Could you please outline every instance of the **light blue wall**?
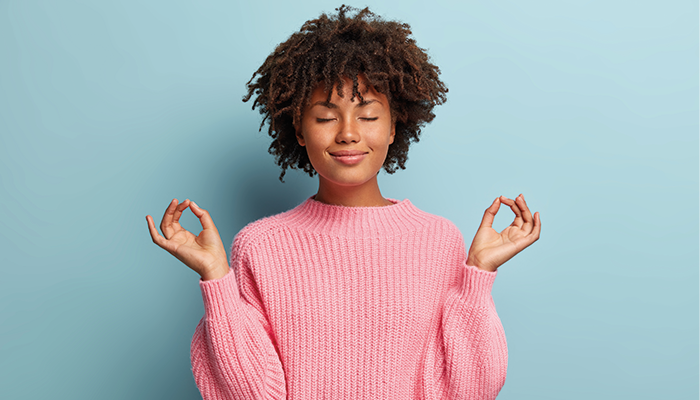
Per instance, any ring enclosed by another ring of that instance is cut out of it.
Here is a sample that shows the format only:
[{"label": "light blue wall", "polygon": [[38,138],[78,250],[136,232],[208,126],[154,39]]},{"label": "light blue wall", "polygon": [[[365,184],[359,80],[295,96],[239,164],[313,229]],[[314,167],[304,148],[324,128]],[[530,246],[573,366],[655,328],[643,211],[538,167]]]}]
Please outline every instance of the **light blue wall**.
[{"label": "light blue wall", "polygon": [[[524,194],[533,209],[542,212],[542,240],[502,267],[493,294],[508,338],[510,359],[507,381],[499,399],[698,399],[698,5],[696,1],[524,1],[461,2],[437,0],[371,3],[378,14],[411,23],[419,44],[429,50],[449,88],[449,99],[410,156],[407,170],[379,177],[385,196],[411,199],[419,208],[451,218],[470,241],[484,210],[496,196]],[[326,2],[126,1],[1,1],[0,6],[0,254],[0,399],[194,399],[199,396],[190,372],[189,341],[203,310],[196,275],[150,241],[144,215],[159,217],[172,197],[193,199],[211,212],[227,245],[246,222],[290,208],[315,192],[316,182],[298,173],[289,173],[286,185],[279,183],[265,134],[258,133],[259,115],[240,101],[247,81],[273,47],[309,19],[340,5]],[[497,220],[498,229],[508,225],[511,211],[504,209]],[[196,229],[196,220],[188,214],[184,226]]]}]

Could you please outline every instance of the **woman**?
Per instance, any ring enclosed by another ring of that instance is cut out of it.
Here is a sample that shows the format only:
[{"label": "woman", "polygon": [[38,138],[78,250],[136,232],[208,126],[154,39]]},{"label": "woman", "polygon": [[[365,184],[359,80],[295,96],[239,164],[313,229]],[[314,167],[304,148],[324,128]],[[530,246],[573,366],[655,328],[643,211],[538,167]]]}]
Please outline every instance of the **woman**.
[{"label": "woman", "polygon": [[[505,382],[507,362],[505,335],[490,295],[497,268],[540,237],[539,213],[531,214],[521,194],[514,200],[500,196],[488,207],[468,253],[459,230],[448,220],[421,211],[408,202],[383,198],[376,179],[381,167],[390,173],[405,166],[409,144],[418,140],[421,126],[433,119],[432,107],[445,101],[446,88],[438,78],[439,70],[412,38],[408,25],[378,18],[366,9],[358,12],[343,5],[334,16],[321,15],[277,47],[248,83],[247,101],[256,96],[254,104],[270,123],[271,151],[283,173],[291,166],[318,176],[318,192],[293,210],[257,221],[244,228],[233,241],[230,263],[210,214],[189,200],[170,202],[161,223],[162,237],[150,216],[146,216],[152,240],[199,274],[206,313],[195,330],[191,351],[194,378],[205,399],[330,399],[494,399]],[[499,234],[490,226],[502,202],[516,214],[513,223]],[[200,219],[203,231],[196,237],[177,223],[187,207]]]}]

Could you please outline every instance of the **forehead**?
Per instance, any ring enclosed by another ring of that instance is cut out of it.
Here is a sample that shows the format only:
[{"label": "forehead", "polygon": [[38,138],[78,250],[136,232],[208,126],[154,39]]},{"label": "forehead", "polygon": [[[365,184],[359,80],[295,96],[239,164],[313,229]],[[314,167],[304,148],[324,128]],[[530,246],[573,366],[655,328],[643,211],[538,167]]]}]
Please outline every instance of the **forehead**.
[{"label": "forehead", "polygon": [[[317,83],[313,90],[307,103],[312,103],[317,101],[332,100],[340,100],[341,98],[338,94],[338,86],[336,83],[329,92],[325,90],[325,82],[323,81]],[[358,85],[357,89],[362,97],[377,98],[381,99],[386,97],[384,95],[376,91],[374,87],[368,84],[366,78],[358,75]],[[345,99],[350,100],[353,92],[353,80],[345,76],[341,78],[342,80],[342,89],[339,91],[342,93],[342,99]],[[359,101],[356,97],[352,98],[352,102]]]}]

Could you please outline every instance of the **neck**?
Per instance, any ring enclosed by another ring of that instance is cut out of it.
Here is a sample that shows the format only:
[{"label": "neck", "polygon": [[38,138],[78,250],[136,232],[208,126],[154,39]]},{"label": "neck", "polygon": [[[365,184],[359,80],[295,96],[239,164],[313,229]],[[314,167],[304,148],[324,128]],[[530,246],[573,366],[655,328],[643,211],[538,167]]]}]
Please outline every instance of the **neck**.
[{"label": "neck", "polygon": [[328,204],[350,207],[374,207],[391,205],[393,204],[382,196],[379,188],[376,176],[363,184],[358,186],[343,186],[334,184],[319,175],[319,189],[314,199],[320,202]]}]

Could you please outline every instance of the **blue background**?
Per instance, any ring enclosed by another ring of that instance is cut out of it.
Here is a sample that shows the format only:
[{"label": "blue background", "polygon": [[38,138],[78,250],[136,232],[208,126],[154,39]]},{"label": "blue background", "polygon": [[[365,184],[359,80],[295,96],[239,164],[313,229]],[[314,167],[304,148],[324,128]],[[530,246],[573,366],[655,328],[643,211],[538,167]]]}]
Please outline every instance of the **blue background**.
[{"label": "blue background", "polygon": [[[543,229],[540,241],[502,267],[492,292],[509,341],[509,374],[499,399],[698,399],[698,1],[532,1],[456,2],[435,0],[370,3],[377,14],[410,23],[420,46],[428,49],[450,90],[448,100],[411,152],[407,170],[379,177],[384,196],[410,200],[420,208],[455,221],[469,243],[486,208],[498,194],[513,197],[523,192],[532,209],[541,212]],[[258,133],[260,116],[241,101],[245,84],[270,51],[308,20],[341,5],[327,2],[125,1],[1,1],[0,6],[0,215],[2,264],[0,282],[0,399],[198,399],[189,364],[189,342],[203,310],[197,275],[150,241],[144,216],[151,213],[158,221],[171,198],[191,198],[212,213],[227,247],[238,230],[255,219],[291,208],[315,192],[316,180],[290,172],[285,185],[279,182],[265,133]],[[495,222],[498,230],[508,225],[513,214],[504,207]],[[187,213],[183,225],[198,232],[197,219]]]}]

